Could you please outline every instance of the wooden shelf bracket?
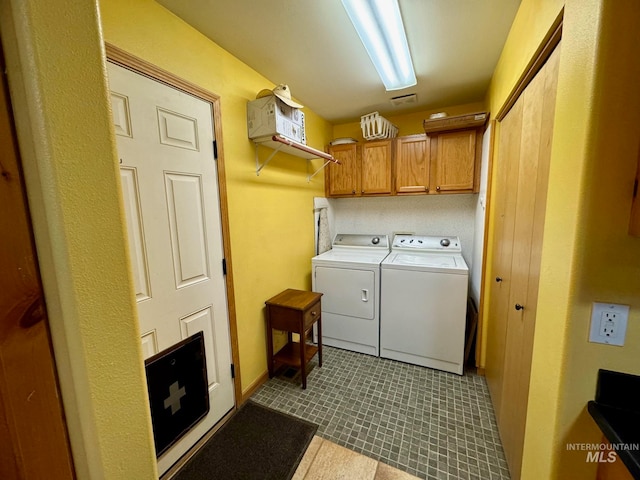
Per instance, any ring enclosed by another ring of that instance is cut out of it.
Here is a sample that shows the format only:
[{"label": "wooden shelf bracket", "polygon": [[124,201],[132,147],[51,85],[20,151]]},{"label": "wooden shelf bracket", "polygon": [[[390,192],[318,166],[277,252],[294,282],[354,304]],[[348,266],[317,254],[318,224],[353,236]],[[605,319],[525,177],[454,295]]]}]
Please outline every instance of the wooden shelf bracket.
[{"label": "wooden shelf bracket", "polygon": [[[310,182],[313,177],[322,170],[330,163],[340,164],[339,161],[329,154],[300,143],[288,139],[279,135],[272,135],[274,136],[254,139],[255,147],[256,175],[259,176],[261,171],[273,158],[280,151],[306,159],[309,166],[310,160],[320,158],[326,160],[322,166],[314,172],[307,175],[307,182]],[[274,150],[263,163],[260,163],[258,152],[259,144]]]}]

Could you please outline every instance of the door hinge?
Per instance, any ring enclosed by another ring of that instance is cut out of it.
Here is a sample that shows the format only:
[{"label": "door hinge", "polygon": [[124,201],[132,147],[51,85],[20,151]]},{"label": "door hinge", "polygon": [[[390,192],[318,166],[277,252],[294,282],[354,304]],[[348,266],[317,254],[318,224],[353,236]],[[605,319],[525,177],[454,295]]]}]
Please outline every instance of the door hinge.
[{"label": "door hinge", "polygon": [[231,364],[231,378],[234,379],[235,379],[235,365],[233,364]]},{"label": "door hinge", "polygon": [[217,140],[213,140],[213,150],[214,160],[217,160],[218,158]]},{"label": "door hinge", "polygon": [[222,265],[223,275],[227,275],[227,269],[226,260],[224,257],[222,260]]}]

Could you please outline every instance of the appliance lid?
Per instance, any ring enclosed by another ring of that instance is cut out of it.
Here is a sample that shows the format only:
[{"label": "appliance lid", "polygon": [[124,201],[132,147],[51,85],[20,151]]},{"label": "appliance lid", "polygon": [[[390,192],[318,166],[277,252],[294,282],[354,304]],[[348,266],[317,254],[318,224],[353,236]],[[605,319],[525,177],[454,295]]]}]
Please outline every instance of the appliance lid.
[{"label": "appliance lid", "polygon": [[379,265],[380,263],[389,253],[387,249],[373,249],[354,250],[335,248],[312,258],[312,263],[316,265],[339,264]]},{"label": "appliance lid", "polygon": [[392,252],[382,263],[382,268],[412,270],[428,272],[453,273],[468,274],[468,268],[461,254],[419,254],[407,253],[403,251]]},{"label": "appliance lid", "polygon": [[339,249],[343,248],[350,249],[356,248],[361,249],[383,249],[387,251],[389,250],[389,240],[387,235],[379,234],[375,234],[371,235],[367,234],[337,234],[334,239],[332,246]]},{"label": "appliance lid", "polygon": [[461,246],[458,236],[433,236],[423,235],[401,234],[396,234],[393,239],[392,250],[409,250],[418,253],[461,253]]},{"label": "appliance lid", "polygon": [[445,255],[415,255],[400,253],[398,253],[393,260],[394,265],[395,264],[427,266],[444,267],[454,267],[458,266],[455,256]]}]

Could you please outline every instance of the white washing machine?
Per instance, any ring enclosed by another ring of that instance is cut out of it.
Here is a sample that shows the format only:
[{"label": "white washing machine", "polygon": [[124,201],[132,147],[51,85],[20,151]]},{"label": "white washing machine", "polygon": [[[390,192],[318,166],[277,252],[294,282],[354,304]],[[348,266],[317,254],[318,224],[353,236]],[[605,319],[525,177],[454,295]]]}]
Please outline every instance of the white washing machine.
[{"label": "white washing machine", "polygon": [[399,234],[394,237],[390,255],[381,263],[381,301],[380,356],[405,362],[463,375],[468,275],[468,268],[462,256],[458,237],[443,237]]},{"label": "white washing machine", "polygon": [[387,235],[337,234],[333,242],[331,250],[312,258],[312,291],[323,293],[322,302],[322,340],[323,344],[379,357],[380,282],[380,263],[389,253],[389,240]]}]

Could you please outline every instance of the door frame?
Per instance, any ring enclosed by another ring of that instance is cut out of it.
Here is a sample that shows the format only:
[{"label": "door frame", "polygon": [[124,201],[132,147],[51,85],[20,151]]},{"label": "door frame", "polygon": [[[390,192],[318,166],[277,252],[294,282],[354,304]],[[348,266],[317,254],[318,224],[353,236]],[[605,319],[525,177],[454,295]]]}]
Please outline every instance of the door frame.
[{"label": "door frame", "polygon": [[222,124],[220,108],[220,97],[196,85],[129,53],[124,50],[105,41],[106,59],[111,62],[129,70],[191,95],[210,104],[212,108],[212,115],[213,133],[216,140],[217,160],[210,160],[217,162],[217,179],[219,195],[224,258],[226,263],[226,291],[232,360],[234,371],[234,406],[238,407],[243,397],[242,396],[236,313],[230,238],[224,155],[224,151],[222,143]]},{"label": "door frame", "polygon": [[42,285],[17,136],[11,100],[5,71],[6,67],[2,41],[0,41],[0,140],[2,144],[2,156],[0,160],[0,217],[5,217],[4,226],[11,224],[11,229],[0,235],[0,262],[2,269],[0,280],[0,363],[4,364],[0,372],[0,436],[4,439],[0,456],[0,472],[15,477],[46,477],[53,474],[59,479],[73,480],[76,475],[51,339],[49,323]]}]

